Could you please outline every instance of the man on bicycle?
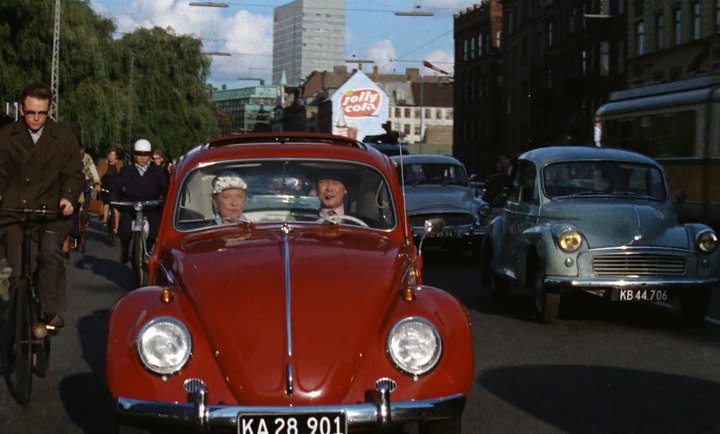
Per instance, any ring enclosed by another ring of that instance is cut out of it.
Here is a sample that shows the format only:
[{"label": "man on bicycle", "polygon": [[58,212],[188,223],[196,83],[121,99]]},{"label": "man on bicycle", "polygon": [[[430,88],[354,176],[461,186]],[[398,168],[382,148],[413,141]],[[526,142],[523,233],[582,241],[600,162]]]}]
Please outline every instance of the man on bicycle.
[{"label": "man on bicycle", "polygon": [[[33,224],[34,256],[36,260],[37,290],[41,305],[41,320],[55,331],[65,325],[59,313],[65,304],[65,269],[61,248],[63,240],[70,230],[72,214],[84,182],[81,160],[76,139],[68,129],[49,118],[52,94],[49,86],[40,83],[27,86],[22,92],[19,105],[21,120],[5,126],[0,132],[0,206],[4,208],[59,210],[59,215],[50,217],[45,222]],[[10,278],[11,286],[17,281],[21,262],[22,230],[20,224],[21,214],[16,215],[4,213],[0,215],[0,258],[5,257],[12,270]]]},{"label": "man on bicycle", "polygon": [[[139,201],[159,199],[163,199],[167,191],[168,179],[161,167],[150,163],[150,158],[152,151],[150,142],[145,139],[140,139],[135,142],[133,149],[134,164],[125,166],[115,180],[110,193],[120,201]],[[129,259],[129,247],[132,236],[132,226],[133,217],[131,210],[123,209],[120,216],[119,235],[121,239],[121,262],[126,263]],[[146,249],[151,250],[157,235],[161,212],[160,208],[145,210],[150,229]]]}]

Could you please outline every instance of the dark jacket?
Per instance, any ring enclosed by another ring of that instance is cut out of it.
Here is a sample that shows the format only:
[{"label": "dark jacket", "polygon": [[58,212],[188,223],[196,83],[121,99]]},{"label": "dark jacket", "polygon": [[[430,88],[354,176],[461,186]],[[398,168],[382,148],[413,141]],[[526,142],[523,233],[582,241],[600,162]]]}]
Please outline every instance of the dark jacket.
[{"label": "dark jacket", "polygon": [[[111,190],[111,195],[121,201],[134,201],[163,199],[167,191],[168,179],[162,168],[150,163],[147,170],[142,177],[134,163],[124,167],[116,179]],[[150,227],[150,238],[155,240],[158,230],[162,206],[142,211],[148,220]],[[120,238],[129,238],[131,234],[131,224],[135,213],[125,209],[121,209],[119,232]]]},{"label": "dark jacket", "polygon": [[[44,206],[51,210],[57,210],[60,199],[67,199],[75,206],[84,184],[84,180],[82,160],[77,141],[68,128],[48,118],[38,143],[34,144],[25,123],[20,121],[5,126],[0,133],[0,206],[10,208],[31,208],[36,209]],[[47,225],[45,229],[60,232],[69,232],[71,225],[71,217],[60,217]],[[14,222],[8,215],[0,215],[0,226]]]}]

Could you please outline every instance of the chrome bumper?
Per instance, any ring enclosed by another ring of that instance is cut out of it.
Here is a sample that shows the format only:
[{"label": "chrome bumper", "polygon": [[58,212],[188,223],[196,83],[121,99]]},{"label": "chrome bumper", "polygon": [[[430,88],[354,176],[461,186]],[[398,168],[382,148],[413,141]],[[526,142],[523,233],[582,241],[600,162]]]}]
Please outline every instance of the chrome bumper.
[{"label": "chrome bumper", "polygon": [[608,288],[628,288],[657,287],[671,289],[677,289],[693,287],[711,287],[720,284],[720,278],[715,277],[701,278],[677,279],[664,279],[660,278],[642,279],[581,279],[570,277],[561,277],[552,276],[544,278],[544,283],[549,286],[569,289],[578,288],[576,289],[591,288],[595,289]]},{"label": "chrome bumper", "polygon": [[149,401],[121,398],[117,402],[117,412],[122,420],[140,425],[161,425],[195,427],[202,430],[208,430],[212,428],[236,428],[239,415],[243,413],[286,414],[295,414],[327,412],[343,412],[347,415],[348,429],[381,427],[433,420],[448,419],[460,416],[465,404],[465,398],[461,393],[445,397],[413,401],[389,402],[380,397],[374,402],[357,404],[306,406],[252,406],[230,405],[207,405],[195,396],[194,403],[180,403]]}]

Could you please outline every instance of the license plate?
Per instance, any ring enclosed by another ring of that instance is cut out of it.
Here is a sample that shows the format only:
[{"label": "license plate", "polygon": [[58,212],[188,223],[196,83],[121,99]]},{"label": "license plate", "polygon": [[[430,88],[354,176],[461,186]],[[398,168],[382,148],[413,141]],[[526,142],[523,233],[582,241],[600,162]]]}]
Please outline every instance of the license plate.
[{"label": "license plate", "polygon": [[327,412],[329,413],[295,414],[289,415],[267,414],[240,414],[238,420],[238,434],[347,434],[347,419],[344,413]]},{"label": "license plate", "polygon": [[429,238],[455,238],[457,234],[455,230],[451,229],[446,229],[440,232],[431,232],[427,234],[428,239]]},{"label": "license plate", "polygon": [[664,289],[620,289],[618,295],[618,301],[647,301],[651,302],[662,301],[668,301],[669,297],[668,290]]}]

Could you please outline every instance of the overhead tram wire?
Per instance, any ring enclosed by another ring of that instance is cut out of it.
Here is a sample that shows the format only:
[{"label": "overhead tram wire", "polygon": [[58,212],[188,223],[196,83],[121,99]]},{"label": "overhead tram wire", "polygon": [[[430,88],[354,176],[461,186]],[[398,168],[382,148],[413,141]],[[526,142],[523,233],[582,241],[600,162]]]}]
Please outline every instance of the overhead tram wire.
[{"label": "overhead tram wire", "polygon": [[[425,47],[447,35],[453,32],[452,28],[451,30],[447,31],[420,45],[408,51],[387,63],[377,66],[381,69],[385,67],[390,65],[392,62],[396,62],[405,57]],[[443,63],[442,61],[437,63]]]}]

